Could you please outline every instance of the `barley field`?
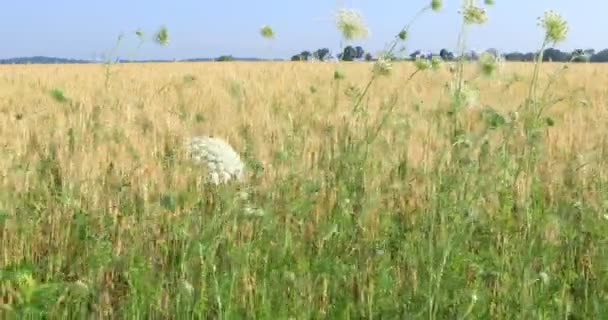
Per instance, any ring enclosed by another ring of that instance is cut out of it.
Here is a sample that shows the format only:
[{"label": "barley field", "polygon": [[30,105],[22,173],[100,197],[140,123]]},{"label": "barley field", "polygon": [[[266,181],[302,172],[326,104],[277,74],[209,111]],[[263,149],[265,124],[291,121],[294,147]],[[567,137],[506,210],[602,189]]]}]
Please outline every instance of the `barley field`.
[{"label": "barley field", "polygon": [[[343,76],[335,77],[335,63],[261,62],[180,63],[118,64],[114,65],[38,65],[0,66],[0,315],[4,319],[463,319],[605,319],[608,313],[608,144],[606,126],[608,119],[608,65],[542,63],[538,84],[543,100],[536,119],[526,101],[534,67],[533,63],[508,63],[493,77],[482,76],[474,64],[466,64],[464,77],[474,93],[456,113],[449,90],[451,74],[447,67],[418,73],[411,62],[395,62],[390,76],[377,78],[362,96],[371,75],[370,63],[340,63]],[[206,168],[191,161],[183,145],[188,138],[205,135],[223,138],[241,155],[247,169],[244,181],[218,185],[204,182]]]}]

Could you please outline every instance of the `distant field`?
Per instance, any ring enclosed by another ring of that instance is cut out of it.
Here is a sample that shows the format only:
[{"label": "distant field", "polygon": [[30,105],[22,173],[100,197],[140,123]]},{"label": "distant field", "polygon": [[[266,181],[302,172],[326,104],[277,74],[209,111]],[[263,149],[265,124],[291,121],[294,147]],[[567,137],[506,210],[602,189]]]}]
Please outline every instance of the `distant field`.
[{"label": "distant field", "polygon": [[[101,65],[43,65],[0,66],[0,314],[22,315],[36,311],[56,319],[67,315],[160,318],[208,317],[213,318],[343,318],[456,319],[466,314],[478,319],[564,319],[568,313],[579,319],[599,319],[608,313],[608,88],[608,64],[573,64],[549,88],[547,101],[554,101],[544,119],[553,126],[538,134],[538,147],[526,148],[521,131],[503,129],[523,113],[513,114],[527,96],[533,64],[507,63],[499,76],[487,79],[475,73],[475,65],[467,66],[466,77],[480,96],[454,117],[447,114],[451,99],[445,88],[451,76],[447,68],[423,72],[406,81],[415,68],[410,63],[396,63],[392,75],[374,82],[362,104],[368,112],[358,118],[352,111],[356,93],[363,90],[371,74],[370,63],[343,64],[345,79],[334,81],[335,63],[233,62],[227,63],[179,63],[112,65],[109,78]],[[244,216],[236,185],[217,189],[200,185],[204,169],[192,165],[181,148],[184,140],[195,135],[214,135],[229,141],[242,155],[248,166],[250,201],[264,215],[257,217]],[[387,108],[391,110],[376,140],[367,147],[356,149],[355,144],[369,136]],[[543,92],[549,74],[564,65],[544,64],[539,89]],[[454,122],[469,135],[455,137]]]}]

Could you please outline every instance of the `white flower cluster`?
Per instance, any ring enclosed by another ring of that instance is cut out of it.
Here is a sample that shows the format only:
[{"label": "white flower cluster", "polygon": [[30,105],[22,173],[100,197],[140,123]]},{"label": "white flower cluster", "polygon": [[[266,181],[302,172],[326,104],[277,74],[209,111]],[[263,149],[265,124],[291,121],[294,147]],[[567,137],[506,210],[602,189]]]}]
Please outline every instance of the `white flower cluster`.
[{"label": "white flower cluster", "polygon": [[230,145],[220,138],[208,137],[193,137],[188,143],[188,147],[191,157],[197,162],[206,164],[208,169],[208,181],[216,185],[227,182],[232,179],[236,179],[242,181],[244,177],[244,165],[238,153]]},{"label": "white flower cluster", "polygon": [[362,15],[358,11],[350,9],[340,9],[336,16],[336,25],[345,40],[349,40],[362,39],[366,38],[371,34],[363,19]]}]

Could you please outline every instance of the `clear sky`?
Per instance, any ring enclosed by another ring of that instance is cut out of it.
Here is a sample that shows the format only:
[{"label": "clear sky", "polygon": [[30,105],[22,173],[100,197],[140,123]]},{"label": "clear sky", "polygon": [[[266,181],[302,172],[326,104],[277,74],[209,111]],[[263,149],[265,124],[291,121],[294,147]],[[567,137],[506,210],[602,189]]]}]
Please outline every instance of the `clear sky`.
[{"label": "clear sky", "polygon": [[[138,44],[133,32],[140,27],[151,36],[163,24],[169,29],[171,40],[169,47],[162,48],[151,43],[144,45],[137,53],[136,59],[160,58],[164,59],[202,57],[216,57],[224,53],[240,57],[274,57],[287,58],[305,49],[311,51],[321,47],[329,47],[334,53],[339,47],[339,35],[331,19],[340,2],[345,7],[361,10],[371,31],[370,39],[355,43],[374,53],[380,50],[417,11],[431,0],[308,0],[177,0],[171,1],[149,0],[105,0],[94,1],[72,0],[6,0],[0,10],[0,58],[41,55],[71,58],[92,59],[110,51],[119,33],[124,32],[126,36],[118,55],[129,59],[128,53]],[[482,50],[493,47],[502,51],[521,50],[534,50],[542,39],[542,33],[535,19],[548,9],[555,9],[568,20],[571,28],[568,41],[558,46],[563,50],[578,48],[594,48],[598,50],[608,47],[608,0],[496,0],[496,4],[489,10],[489,21],[485,26],[472,28],[468,43],[472,49]],[[445,0],[442,12],[425,15],[414,27],[407,46],[408,53],[417,49],[437,51],[443,47],[451,49],[455,46],[459,25],[458,9],[462,0]],[[264,23],[272,26],[278,37],[270,44],[259,36],[259,29]]]}]

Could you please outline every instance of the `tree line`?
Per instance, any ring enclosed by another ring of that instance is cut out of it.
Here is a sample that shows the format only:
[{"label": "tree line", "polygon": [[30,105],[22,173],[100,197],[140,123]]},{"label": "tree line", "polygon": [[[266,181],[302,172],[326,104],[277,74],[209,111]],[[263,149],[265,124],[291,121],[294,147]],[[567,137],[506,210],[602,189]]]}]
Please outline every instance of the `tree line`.
[{"label": "tree line", "polygon": [[[290,61],[328,61],[337,59],[345,61],[372,61],[376,59],[371,52],[367,52],[360,46],[352,46],[348,45],[334,57],[328,48],[321,48],[311,52],[306,50],[292,56]],[[543,61],[564,62],[572,61],[575,62],[608,62],[608,48],[597,52],[593,49],[577,49],[571,52],[564,51],[554,48],[546,48],[543,53]],[[496,56],[500,56],[506,61],[523,62],[536,60],[537,52],[513,52],[501,53],[497,50],[492,48],[484,51]],[[458,55],[446,49],[442,49],[436,53],[429,52],[425,53],[418,50],[405,57],[390,57],[395,60],[404,60],[420,58],[425,58],[429,59],[434,56],[440,57],[446,61],[456,60]],[[466,60],[477,60],[482,52],[468,51],[462,56]]]}]

